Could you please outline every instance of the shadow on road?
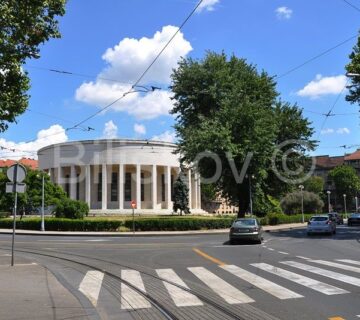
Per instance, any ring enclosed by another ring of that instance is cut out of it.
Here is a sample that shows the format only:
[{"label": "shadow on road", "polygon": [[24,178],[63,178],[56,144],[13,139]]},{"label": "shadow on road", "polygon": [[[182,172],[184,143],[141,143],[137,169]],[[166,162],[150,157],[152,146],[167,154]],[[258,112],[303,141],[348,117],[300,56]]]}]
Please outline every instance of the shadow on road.
[{"label": "shadow on road", "polygon": [[270,232],[272,237],[280,237],[303,238],[313,238],[322,239],[345,240],[357,240],[360,244],[360,226],[356,226],[350,227],[341,225],[337,226],[337,230],[335,235],[314,234],[310,236],[307,235],[306,228],[297,229],[285,230],[274,231]]}]

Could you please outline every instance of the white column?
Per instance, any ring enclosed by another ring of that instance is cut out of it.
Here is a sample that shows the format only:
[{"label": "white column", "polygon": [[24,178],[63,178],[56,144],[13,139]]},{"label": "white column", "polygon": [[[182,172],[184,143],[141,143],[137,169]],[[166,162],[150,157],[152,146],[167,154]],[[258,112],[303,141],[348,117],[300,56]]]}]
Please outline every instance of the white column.
[{"label": "white column", "polygon": [[152,206],[153,210],[155,210],[157,205],[157,167],[158,166],[154,165],[152,167]]},{"label": "white column", "polygon": [[192,181],[191,176],[192,174],[191,169],[188,169],[188,185],[189,193],[188,191],[189,203],[189,207],[191,211],[192,208]]},{"label": "white column", "polygon": [[136,201],[137,209],[141,209],[141,165],[137,164],[136,167]]},{"label": "white column", "polygon": [[91,169],[90,165],[86,165],[85,168],[85,202],[89,205],[89,209],[91,206]]},{"label": "white column", "polygon": [[119,184],[118,188],[119,196],[118,194],[119,204],[119,208],[121,211],[124,207],[124,166],[125,165],[121,164],[119,166]]},{"label": "white column", "polygon": [[107,168],[106,164],[102,164],[102,210],[107,210]]},{"label": "white column", "polygon": [[61,186],[62,180],[62,169],[63,168],[59,167],[55,170],[57,170],[56,180],[56,184],[60,186]]},{"label": "white column", "polygon": [[198,197],[198,209],[201,209],[201,182],[200,175],[198,172],[197,177],[197,181]]},{"label": "white column", "polygon": [[70,198],[74,200],[76,199],[76,172],[75,167],[73,164],[70,168],[70,181],[68,182],[70,185]]},{"label": "white column", "polygon": [[165,182],[166,186],[166,197],[165,197],[167,205],[167,209],[171,209],[172,210],[171,192],[171,168],[172,167],[168,166],[166,168]]},{"label": "white column", "polygon": [[194,209],[197,209],[198,207],[198,195],[197,180],[197,174],[195,171],[194,176],[194,189],[195,193],[194,202]]}]

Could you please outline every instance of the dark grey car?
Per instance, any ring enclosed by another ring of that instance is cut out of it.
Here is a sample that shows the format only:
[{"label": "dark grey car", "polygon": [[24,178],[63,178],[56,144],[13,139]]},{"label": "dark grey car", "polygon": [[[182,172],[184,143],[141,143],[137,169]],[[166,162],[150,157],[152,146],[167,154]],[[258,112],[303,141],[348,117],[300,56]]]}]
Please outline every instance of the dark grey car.
[{"label": "dark grey car", "polygon": [[262,241],[262,233],[263,231],[261,226],[257,220],[258,219],[252,218],[242,218],[234,221],[230,229],[229,239],[231,244],[235,242],[237,240],[250,240],[258,242],[256,243],[261,243]]}]

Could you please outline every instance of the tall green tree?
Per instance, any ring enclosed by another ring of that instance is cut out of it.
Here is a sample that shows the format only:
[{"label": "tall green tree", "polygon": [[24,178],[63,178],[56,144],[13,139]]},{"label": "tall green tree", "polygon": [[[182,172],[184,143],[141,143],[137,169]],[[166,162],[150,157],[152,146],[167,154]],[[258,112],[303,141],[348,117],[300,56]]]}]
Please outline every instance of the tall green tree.
[{"label": "tall green tree", "polygon": [[354,168],[348,165],[342,165],[332,169],[329,173],[329,178],[334,182],[336,190],[336,195],[340,204],[343,200],[343,194],[346,194],[346,199],[350,202],[357,194],[360,190],[360,179],[356,172]]},{"label": "tall green tree", "polygon": [[2,0],[0,3],[0,132],[6,131],[8,124],[16,121],[16,117],[24,112],[27,107],[29,98],[27,91],[30,86],[28,75],[21,67],[27,59],[38,58],[40,50],[38,46],[51,38],[59,38],[58,22],[56,17],[64,14],[66,0]]},{"label": "tall green tree", "polygon": [[305,191],[312,192],[318,195],[323,195],[324,187],[324,180],[322,177],[318,176],[312,176],[303,183]]},{"label": "tall green tree", "polygon": [[183,212],[187,213],[190,213],[189,204],[189,190],[187,184],[186,184],[184,175],[182,171],[181,171],[178,177],[175,181],[173,187],[173,210],[176,214],[179,211],[181,216]]},{"label": "tall green tree", "polygon": [[[54,184],[50,181],[50,177],[47,175],[38,170],[32,170],[28,168],[27,171],[27,175],[24,181],[26,184],[26,193],[18,195],[18,206],[19,210],[25,209],[25,211],[30,212],[37,208],[41,207],[42,199],[42,175],[44,174],[45,206],[54,205],[58,204],[62,200],[68,197],[61,187]],[[4,211],[11,212],[14,204],[14,195],[11,193],[5,193],[6,182],[8,182],[8,179],[5,173],[0,171],[0,211]]]},{"label": "tall green tree", "polygon": [[350,61],[345,67],[348,74],[351,74],[348,76],[350,80],[349,91],[348,95],[346,96],[346,100],[351,102],[352,103],[358,103],[360,106],[360,33],[359,36],[357,40],[357,44],[353,47],[353,50],[349,56],[350,60]]},{"label": "tall green tree", "polygon": [[[265,71],[258,72],[255,66],[247,63],[244,59],[239,59],[233,55],[229,58],[223,53],[208,52],[203,60],[195,60],[191,58],[182,60],[172,75],[172,84],[171,88],[174,93],[174,107],[171,112],[176,116],[176,123],[175,128],[178,138],[178,152],[183,163],[193,163],[196,159],[201,175],[206,178],[213,177],[217,170],[221,170],[221,174],[214,184],[231,203],[239,206],[239,216],[243,216],[249,208],[250,179],[241,180],[239,175],[244,164],[252,153],[251,161],[246,171],[248,175],[255,176],[256,182],[251,189],[261,188],[262,194],[266,195],[269,188],[267,184],[271,182],[269,175],[271,168],[271,159],[277,141],[282,139],[281,135],[285,130],[280,123],[290,127],[286,131],[290,133],[299,132],[301,136],[308,137],[308,133],[300,129],[296,131],[291,128],[291,116],[296,112],[295,118],[301,118],[301,112],[293,107],[276,101],[278,94],[275,89],[275,82]],[[198,157],[206,151],[213,153],[220,161],[221,167],[210,157]],[[302,123],[308,132],[307,122]],[[282,114],[288,112],[289,117]]]}]

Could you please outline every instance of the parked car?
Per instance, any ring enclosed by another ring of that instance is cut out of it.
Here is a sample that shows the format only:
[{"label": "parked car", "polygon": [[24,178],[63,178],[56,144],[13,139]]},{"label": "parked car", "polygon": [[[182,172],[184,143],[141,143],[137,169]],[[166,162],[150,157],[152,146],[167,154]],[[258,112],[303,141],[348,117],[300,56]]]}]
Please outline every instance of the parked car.
[{"label": "parked car", "polygon": [[256,243],[261,243],[262,241],[262,234],[263,230],[260,224],[257,220],[258,219],[250,218],[242,218],[234,221],[230,229],[229,239],[231,244],[232,244],[237,240],[252,240],[258,242]]},{"label": "parked car", "polygon": [[335,234],[336,232],[336,222],[327,215],[320,215],[316,216],[312,216],[308,223],[307,230],[307,235],[312,235],[310,234],[318,233]]},{"label": "parked car", "polygon": [[344,224],[344,221],[342,215],[339,214],[335,212],[331,213],[328,214],[329,218],[336,222],[336,224],[341,225],[339,224]]},{"label": "parked car", "polygon": [[353,213],[348,219],[348,226],[359,225],[360,225],[360,213]]}]

